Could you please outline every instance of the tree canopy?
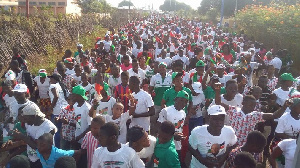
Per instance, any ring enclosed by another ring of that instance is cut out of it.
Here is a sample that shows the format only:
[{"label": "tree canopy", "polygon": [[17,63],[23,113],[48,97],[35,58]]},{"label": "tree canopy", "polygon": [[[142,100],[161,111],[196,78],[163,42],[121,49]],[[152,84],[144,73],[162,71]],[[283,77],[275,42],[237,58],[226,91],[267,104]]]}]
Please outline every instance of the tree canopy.
[{"label": "tree canopy", "polygon": [[102,13],[107,11],[112,7],[105,1],[107,0],[76,0],[75,4],[76,3],[81,8],[81,12],[85,14],[88,13]]},{"label": "tree canopy", "polygon": [[187,11],[188,10],[192,10],[191,6],[190,6],[186,4],[181,2],[177,2],[176,0],[165,0],[163,5],[162,5],[158,8],[163,11],[176,11],[183,10]]},{"label": "tree canopy", "polygon": [[124,0],[118,4],[118,7],[129,6],[134,6],[134,5],[131,1],[125,0]]},{"label": "tree canopy", "polygon": [[[241,10],[242,9],[247,5],[255,4],[260,5],[267,5],[274,1],[272,0],[224,0],[224,16],[232,16],[234,13],[236,5],[236,1],[237,3],[237,10]],[[221,9],[222,0],[202,0],[198,9],[198,13],[204,15],[208,13],[206,12],[212,11],[210,10],[217,11],[219,14]],[[294,0],[282,0],[279,2],[284,3],[286,3],[291,4],[296,1]]]}]

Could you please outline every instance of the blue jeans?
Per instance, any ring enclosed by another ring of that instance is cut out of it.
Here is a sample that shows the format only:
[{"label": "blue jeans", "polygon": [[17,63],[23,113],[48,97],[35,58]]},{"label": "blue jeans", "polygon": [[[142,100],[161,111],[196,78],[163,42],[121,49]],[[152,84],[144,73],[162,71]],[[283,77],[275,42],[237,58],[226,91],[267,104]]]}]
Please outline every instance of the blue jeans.
[{"label": "blue jeans", "polygon": [[62,124],[61,122],[55,122],[54,118],[59,116],[57,115],[51,115],[51,120],[53,124],[57,127],[57,131],[54,136],[55,147],[56,146],[58,148],[60,148],[60,135]]},{"label": "blue jeans", "polygon": [[189,135],[190,135],[192,130],[196,127],[198,126],[202,126],[203,124],[203,117],[201,116],[202,117],[194,118],[190,118],[189,123]]}]

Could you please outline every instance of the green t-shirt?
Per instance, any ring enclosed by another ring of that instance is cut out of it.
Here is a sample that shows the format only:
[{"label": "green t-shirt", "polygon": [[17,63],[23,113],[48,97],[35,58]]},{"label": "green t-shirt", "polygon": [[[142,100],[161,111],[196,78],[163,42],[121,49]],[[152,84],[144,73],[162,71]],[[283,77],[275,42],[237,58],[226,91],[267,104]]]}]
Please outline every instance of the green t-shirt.
[{"label": "green t-shirt", "polygon": [[18,130],[20,133],[25,134],[26,134],[26,129],[22,127],[21,122],[17,122],[14,126],[13,130]]},{"label": "green t-shirt", "polygon": [[161,106],[161,101],[163,97],[165,91],[169,89],[171,87],[157,87],[155,88],[154,89],[155,93],[155,97],[153,98],[154,104],[154,105]]},{"label": "green t-shirt", "polygon": [[[207,86],[207,87],[204,91],[205,98],[208,99],[215,99],[215,92],[211,86]],[[225,88],[223,87],[221,87],[221,94],[225,94],[226,92]]]},{"label": "green t-shirt", "polygon": [[181,167],[178,154],[176,150],[173,138],[170,141],[164,144],[159,144],[159,140],[157,138],[154,155],[154,159],[158,161],[158,168],[181,168]]},{"label": "green t-shirt", "polygon": [[[163,97],[163,98],[166,102],[166,105],[167,107],[173,105],[174,105],[174,100],[176,97],[178,92],[175,91],[174,87],[172,87],[168,89],[164,92]],[[182,90],[186,91],[189,95],[189,101],[192,101],[192,93],[190,89],[185,87],[183,87]]]},{"label": "green t-shirt", "polygon": [[79,54],[79,52],[77,50],[74,54],[74,58],[76,58]]}]

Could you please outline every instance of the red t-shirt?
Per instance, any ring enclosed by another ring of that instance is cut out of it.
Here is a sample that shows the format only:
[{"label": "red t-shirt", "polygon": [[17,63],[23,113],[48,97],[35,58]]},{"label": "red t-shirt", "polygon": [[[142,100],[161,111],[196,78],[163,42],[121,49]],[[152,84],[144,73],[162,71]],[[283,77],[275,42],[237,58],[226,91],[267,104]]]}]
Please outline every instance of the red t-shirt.
[{"label": "red t-shirt", "polygon": [[226,61],[230,64],[232,64],[233,58],[232,54],[224,55],[223,53],[222,55]]}]

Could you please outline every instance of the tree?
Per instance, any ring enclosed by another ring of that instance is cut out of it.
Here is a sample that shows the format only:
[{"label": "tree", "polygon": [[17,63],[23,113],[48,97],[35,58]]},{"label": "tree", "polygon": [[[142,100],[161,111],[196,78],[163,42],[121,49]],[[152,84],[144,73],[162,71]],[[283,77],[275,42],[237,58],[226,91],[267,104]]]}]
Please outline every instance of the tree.
[{"label": "tree", "polygon": [[118,4],[118,7],[129,6],[134,6],[134,4],[130,1],[124,0]]},{"label": "tree", "polygon": [[175,0],[165,0],[163,5],[162,5],[158,8],[163,11],[173,11],[186,10],[184,11],[192,10],[191,6],[188,5],[184,3],[178,2]]},{"label": "tree", "polygon": [[[237,10],[243,9],[246,5],[257,4],[266,5],[271,3],[273,1],[271,0],[224,0],[224,16],[231,16],[234,14],[236,6],[236,1],[237,3]],[[204,15],[208,13],[208,12],[212,10],[217,13],[220,14],[222,0],[202,0],[198,9],[198,13],[202,15]],[[282,0],[285,1],[290,1],[288,0]]]},{"label": "tree", "polygon": [[110,11],[108,10],[112,7],[105,1],[107,0],[77,0],[75,3],[81,8],[81,12],[85,14],[88,13],[102,13],[106,11]]}]

